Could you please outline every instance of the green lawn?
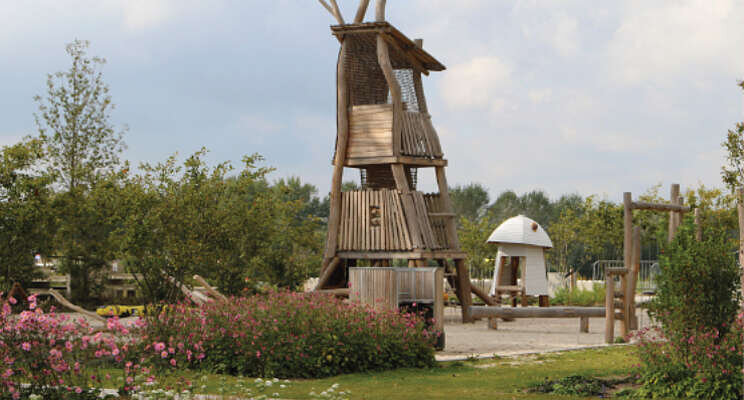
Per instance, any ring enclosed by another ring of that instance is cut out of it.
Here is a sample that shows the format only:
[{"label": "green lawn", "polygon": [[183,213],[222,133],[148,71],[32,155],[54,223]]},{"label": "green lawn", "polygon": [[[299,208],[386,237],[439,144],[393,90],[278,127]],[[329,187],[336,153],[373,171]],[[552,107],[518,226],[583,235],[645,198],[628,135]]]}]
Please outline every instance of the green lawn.
[{"label": "green lawn", "polygon": [[[615,347],[509,358],[443,363],[432,369],[403,369],[381,373],[353,374],[324,379],[279,381],[260,392],[254,378],[244,378],[215,375],[188,374],[179,376],[193,381],[195,392],[238,396],[247,399],[247,388],[253,396],[262,393],[272,397],[277,392],[282,399],[309,399],[311,392],[319,393],[338,383],[336,393],[350,389],[351,395],[342,398],[374,400],[411,399],[543,399],[551,398],[570,399],[579,397],[524,393],[524,388],[547,378],[553,379],[576,374],[601,377],[629,375],[633,364],[638,362],[630,346]],[[174,377],[161,380],[160,385],[173,382]]]}]

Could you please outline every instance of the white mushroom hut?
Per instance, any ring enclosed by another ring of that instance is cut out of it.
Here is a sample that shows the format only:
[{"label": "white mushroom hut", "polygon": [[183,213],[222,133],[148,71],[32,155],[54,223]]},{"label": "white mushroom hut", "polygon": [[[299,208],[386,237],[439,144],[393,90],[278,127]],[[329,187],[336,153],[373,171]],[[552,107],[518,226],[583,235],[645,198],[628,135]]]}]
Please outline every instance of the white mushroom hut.
[{"label": "white mushroom hut", "polygon": [[489,295],[494,297],[498,304],[501,300],[501,296],[506,294],[511,297],[512,307],[517,305],[517,296],[521,297],[521,306],[527,306],[529,296],[538,296],[540,306],[545,308],[549,305],[547,272],[544,253],[546,249],[552,248],[552,242],[545,230],[535,221],[523,215],[519,215],[506,220],[493,231],[487,241],[498,245],[498,250],[495,262],[494,274]]}]

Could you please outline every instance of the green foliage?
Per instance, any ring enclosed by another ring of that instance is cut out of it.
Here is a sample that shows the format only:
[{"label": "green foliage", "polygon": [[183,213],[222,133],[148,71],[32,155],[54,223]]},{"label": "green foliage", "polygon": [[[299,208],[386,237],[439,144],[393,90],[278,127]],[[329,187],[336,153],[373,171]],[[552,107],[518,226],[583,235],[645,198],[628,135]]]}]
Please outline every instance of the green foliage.
[{"label": "green foliage", "polygon": [[110,121],[110,115],[113,105],[109,91],[98,68],[106,62],[98,57],[88,58],[86,54],[88,42],[77,40],[67,45],[66,50],[71,59],[70,70],[48,75],[46,97],[36,96],[40,112],[34,116],[45,153],[47,170],[57,185],[64,189],[54,199],[55,217],[55,247],[62,257],[62,270],[72,275],[73,300],[85,302],[91,290],[92,274],[103,269],[106,265],[112,249],[107,240],[117,221],[113,220],[114,210],[110,206],[113,199],[111,180],[115,178],[115,169],[120,165],[119,154],[123,150],[122,132],[115,129]]},{"label": "green foliage", "polygon": [[550,393],[558,395],[591,396],[597,396],[602,395],[612,388],[620,382],[616,380],[609,380],[601,379],[579,375],[572,375],[555,380],[550,380],[537,384],[531,386],[527,391],[541,393]]},{"label": "green foliage", "polygon": [[707,230],[703,241],[696,241],[694,235],[694,227],[689,220],[680,229],[674,240],[665,250],[660,259],[661,272],[657,279],[657,294],[648,307],[650,316],[661,323],[664,334],[671,340],[675,340],[692,335],[704,328],[715,329],[724,334],[735,318],[740,294],[737,291],[739,280],[739,270],[731,244],[723,233]]},{"label": "green foliage", "polygon": [[303,378],[331,376],[347,373],[385,370],[403,367],[431,367],[435,364],[433,344],[435,333],[426,330],[423,320],[412,314],[401,314],[396,311],[375,312],[365,307],[345,303],[331,296],[315,293],[273,292],[266,295],[258,295],[247,298],[232,298],[228,303],[211,303],[195,307],[184,304],[170,306],[166,312],[148,320],[143,337],[145,359],[160,369],[166,371],[176,368],[196,369],[228,374],[266,377]]},{"label": "green foliage", "polygon": [[[744,122],[737,123],[734,129],[728,131],[726,139],[721,145],[726,149],[727,153],[726,160],[728,164],[722,167],[722,179],[727,186],[733,191],[744,186]],[[744,89],[744,81],[738,84]]]},{"label": "green foliage", "polygon": [[[301,284],[320,263],[320,250],[322,235],[320,219],[308,213],[309,187],[304,187],[297,181],[288,185],[282,181],[272,188],[265,182],[265,177],[272,169],[255,166],[262,158],[257,155],[245,157],[242,170],[235,176],[227,176],[234,168],[227,162],[211,168],[204,161],[206,150],[201,150],[188,158],[182,166],[177,165],[175,157],[156,165],[141,165],[144,174],[128,178],[125,187],[126,215],[118,236],[124,261],[130,271],[137,273],[139,283],[146,298],[173,301],[179,296],[179,291],[162,278],[164,273],[182,282],[188,282],[191,276],[199,274],[228,294],[239,294],[246,290],[252,292],[260,281],[292,289]],[[292,192],[293,186],[305,194]]]},{"label": "green foliage", "polygon": [[0,241],[3,245],[0,249],[0,288],[7,292],[15,281],[26,287],[39,274],[33,267],[35,252],[45,251],[49,245],[47,226],[51,214],[49,208],[50,197],[49,178],[35,167],[43,157],[41,142],[33,139],[26,139],[14,145],[3,147],[0,151]]},{"label": "green foliage", "polygon": [[448,189],[454,211],[460,218],[464,218],[470,221],[474,221],[482,217],[489,202],[489,198],[488,191],[480,184],[476,183],[472,183],[464,186],[457,185]]},{"label": "green foliage", "polygon": [[710,229],[705,232],[704,241],[695,241],[692,223],[688,220],[681,228],[674,240],[665,250],[660,261],[661,273],[657,280],[657,295],[649,305],[649,313],[661,326],[659,331],[640,332],[639,356],[643,364],[639,373],[642,386],[638,393],[640,397],[658,398],[737,399],[741,397],[742,366],[742,343],[741,338],[744,333],[744,314],[737,318],[738,302],[739,270],[735,260],[732,244],[725,233]]},{"label": "green foliage", "polygon": [[567,305],[582,306],[586,307],[591,306],[603,306],[605,301],[605,290],[603,285],[599,284],[594,284],[592,290],[588,290],[580,288],[571,289],[563,287],[557,289],[554,296],[550,301],[551,305]]}]

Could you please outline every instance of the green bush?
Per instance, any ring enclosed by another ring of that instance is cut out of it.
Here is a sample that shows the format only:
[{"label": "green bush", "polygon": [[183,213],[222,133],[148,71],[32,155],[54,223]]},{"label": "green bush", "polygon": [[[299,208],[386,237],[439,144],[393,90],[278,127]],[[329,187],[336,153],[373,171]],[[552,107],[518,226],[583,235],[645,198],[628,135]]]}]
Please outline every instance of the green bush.
[{"label": "green bush", "polygon": [[437,333],[426,330],[422,319],[414,315],[390,311],[376,312],[365,307],[347,304],[331,296],[315,293],[272,292],[267,295],[232,299],[226,303],[212,303],[195,307],[184,304],[169,306],[166,311],[148,321],[143,333],[143,353],[149,364],[161,369],[188,368],[238,375],[289,378],[314,378],[354,372],[392,369],[402,367],[429,367],[434,365],[434,343]]},{"label": "green bush", "polygon": [[588,290],[580,288],[576,288],[572,290],[568,288],[562,287],[556,290],[554,297],[550,299],[552,305],[563,305],[586,306],[603,306],[605,301],[605,290],[603,285],[594,283],[592,290]]},{"label": "green bush", "polygon": [[724,232],[706,232],[704,241],[695,241],[692,224],[685,224],[672,242],[665,250],[660,258],[661,273],[657,279],[657,295],[649,305],[649,313],[660,326],[658,329],[640,331],[639,356],[642,363],[639,373],[642,386],[637,393],[640,397],[655,398],[740,399],[742,395],[742,340],[744,315],[737,316],[739,296],[739,269],[735,261],[732,243]]}]

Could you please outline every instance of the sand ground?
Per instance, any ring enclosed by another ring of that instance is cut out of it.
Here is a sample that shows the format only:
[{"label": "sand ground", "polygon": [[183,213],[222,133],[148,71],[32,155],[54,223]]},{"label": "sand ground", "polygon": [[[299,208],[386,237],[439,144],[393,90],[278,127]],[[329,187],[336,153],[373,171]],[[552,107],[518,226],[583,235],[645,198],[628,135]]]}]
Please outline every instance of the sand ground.
[{"label": "sand ground", "polygon": [[[589,333],[579,333],[579,318],[527,318],[506,322],[499,320],[497,330],[489,329],[486,319],[469,324],[461,323],[460,308],[449,307],[445,308],[445,349],[437,354],[437,360],[452,360],[465,358],[470,356],[489,357],[495,355],[503,356],[604,346],[604,318],[589,318]],[[637,313],[640,327],[649,326],[650,320],[646,313],[639,309]],[[615,323],[615,336],[620,337],[620,323]]]}]

